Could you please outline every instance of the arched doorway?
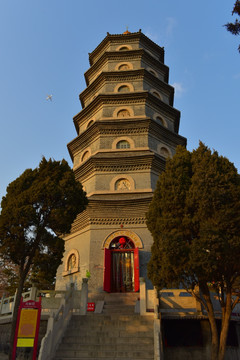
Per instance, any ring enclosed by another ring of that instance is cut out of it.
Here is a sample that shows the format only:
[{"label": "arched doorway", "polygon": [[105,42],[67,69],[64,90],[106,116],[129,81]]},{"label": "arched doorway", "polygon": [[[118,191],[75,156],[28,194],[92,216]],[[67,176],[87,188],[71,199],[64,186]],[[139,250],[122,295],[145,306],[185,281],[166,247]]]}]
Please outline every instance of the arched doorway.
[{"label": "arched doorway", "polygon": [[139,254],[138,249],[130,237],[118,235],[110,242],[109,247],[104,249],[105,253],[104,264],[104,290],[108,292],[135,292],[139,290]]}]

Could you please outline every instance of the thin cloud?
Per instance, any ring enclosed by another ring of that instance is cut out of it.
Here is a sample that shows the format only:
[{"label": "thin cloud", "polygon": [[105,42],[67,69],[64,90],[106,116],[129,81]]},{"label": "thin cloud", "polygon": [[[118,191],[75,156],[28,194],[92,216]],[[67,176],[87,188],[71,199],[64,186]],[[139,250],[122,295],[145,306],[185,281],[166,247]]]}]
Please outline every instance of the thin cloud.
[{"label": "thin cloud", "polygon": [[180,83],[175,82],[175,83],[172,84],[172,85],[175,89],[175,93],[176,97],[181,97],[185,92],[186,91],[182,84]]},{"label": "thin cloud", "polygon": [[152,40],[152,41],[157,43],[158,41],[158,34],[147,31],[145,34],[146,36]]},{"label": "thin cloud", "polygon": [[172,35],[177,24],[177,23],[176,19],[172,17],[167,17],[169,18],[166,18],[167,25],[166,26],[166,34],[168,37]]},{"label": "thin cloud", "polygon": [[235,79],[239,79],[240,77],[240,73],[238,73],[234,75],[233,78]]}]

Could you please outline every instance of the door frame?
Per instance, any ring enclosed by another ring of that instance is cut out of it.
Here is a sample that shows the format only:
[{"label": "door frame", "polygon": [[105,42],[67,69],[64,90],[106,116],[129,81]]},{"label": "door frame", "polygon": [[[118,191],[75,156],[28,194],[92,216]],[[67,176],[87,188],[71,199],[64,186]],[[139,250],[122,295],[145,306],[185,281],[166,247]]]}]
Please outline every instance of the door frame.
[{"label": "door frame", "polygon": [[128,249],[122,249],[124,250],[119,249],[115,250],[104,248],[104,264],[103,285],[103,290],[107,292],[112,292],[111,280],[112,262],[112,253],[115,252],[133,252],[134,254],[134,292],[138,292],[139,290],[139,250],[138,248]]}]

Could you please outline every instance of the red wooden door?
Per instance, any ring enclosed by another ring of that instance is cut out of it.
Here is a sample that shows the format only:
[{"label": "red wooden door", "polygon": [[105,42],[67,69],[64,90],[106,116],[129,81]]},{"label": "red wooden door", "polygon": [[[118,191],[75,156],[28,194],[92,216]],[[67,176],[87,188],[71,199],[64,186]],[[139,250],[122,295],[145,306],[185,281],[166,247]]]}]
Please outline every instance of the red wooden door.
[{"label": "red wooden door", "polygon": [[104,280],[103,287],[104,291],[111,292],[111,250],[106,248],[104,250]]},{"label": "red wooden door", "polygon": [[135,281],[134,288],[135,292],[139,291],[139,252],[138,248],[135,248],[134,251],[134,277]]}]

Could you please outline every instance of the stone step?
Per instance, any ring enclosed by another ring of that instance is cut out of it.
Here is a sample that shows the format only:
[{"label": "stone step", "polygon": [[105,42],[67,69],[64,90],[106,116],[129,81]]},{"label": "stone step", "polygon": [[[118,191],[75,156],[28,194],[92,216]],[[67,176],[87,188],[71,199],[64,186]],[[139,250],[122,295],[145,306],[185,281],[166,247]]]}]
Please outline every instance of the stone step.
[{"label": "stone step", "polygon": [[106,303],[119,304],[124,304],[122,305],[129,304],[135,304],[138,299],[139,298],[119,298],[121,299],[117,298],[105,298],[104,302]]},{"label": "stone step", "polygon": [[[107,360],[129,360],[129,357],[108,357]],[[79,359],[83,360],[98,360],[101,358],[97,357],[83,357]],[[54,357],[54,360],[76,360],[76,358],[65,358],[61,356],[62,357]],[[137,357],[132,357],[131,360],[149,360],[149,358]],[[153,357],[150,358],[153,359]]]},{"label": "stone step", "polygon": [[[119,337],[126,337],[126,330],[110,329],[107,328],[104,332],[98,330],[93,332],[93,331],[88,329],[83,331],[80,328],[78,331],[74,330],[67,329],[67,336],[72,336],[76,335],[81,336],[95,336],[103,338],[108,337],[114,339],[112,338]],[[154,332],[150,331],[152,332],[146,331],[136,331],[136,329],[131,329],[133,330],[128,330],[128,334],[129,336],[133,336],[139,338],[152,336],[151,334]]]},{"label": "stone step", "polygon": [[121,311],[124,311],[126,309],[132,309],[134,314],[134,311],[135,305],[128,305],[124,304],[124,305],[117,303],[104,303],[104,309],[116,309],[118,312],[118,314],[121,314]]},{"label": "stone step", "polygon": [[70,325],[77,326],[92,325],[99,326],[97,325],[114,326],[119,326],[126,325],[130,324],[134,326],[145,325],[147,325],[152,326],[153,322],[151,318],[150,317],[146,319],[135,319],[131,320],[131,318],[125,320],[113,319],[106,318],[102,319],[97,318],[85,318],[81,317],[83,318],[77,319],[76,320],[73,318]]},{"label": "stone step", "polygon": [[[77,343],[82,344],[96,344],[112,345],[113,341],[112,338],[108,337],[86,336],[81,336],[81,337],[74,335],[76,336],[66,336],[64,337],[61,345],[62,347],[62,344],[72,344],[70,345],[75,344]],[[113,340],[116,345],[123,344],[139,345],[139,338],[135,337],[131,337],[127,336],[129,337],[118,337]],[[153,336],[149,334],[150,335],[143,338],[142,336],[141,339],[141,344],[144,344],[149,345],[147,344],[153,345]]]},{"label": "stone step", "polygon": [[128,352],[122,351],[93,351],[89,350],[89,351],[72,350],[68,349],[70,350],[58,350],[56,354],[57,359],[58,358],[63,358],[67,359],[72,358],[76,358],[80,359],[85,358],[97,358],[104,359],[113,358],[115,359],[123,357],[127,359],[132,359],[135,357],[139,359],[145,358],[146,359],[153,359],[154,354],[152,349],[152,351],[151,352],[147,351],[126,351]]},{"label": "stone step", "polygon": [[104,303],[109,304],[123,304],[121,305],[135,304],[137,300],[137,299],[126,298],[118,299],[113,299],[109,298],[111,299],[106,299],[105,298]]},{"label": "stone step", "polygon": [[149,324],[145,325],[143,324],[133,325],[130,323],[126,324],[120,324],[116,325],[112,324],[107,325],[105,324],[97,324],[99,325],[93,324],[81,324],[83,325],[77,324],[71,324],[68,328],[69,331],[73,330],[75,331],[82,332],[90,330],[93,332],[97,332],[101,331],[102,332],[109,331],[117,329],[120,330],[129,331],[133,331],[133,333],[136,329],[138,332],[145,331],[151,331],[153,330],[153,326]]},{"label": "stone step", "polygon": [[[133,321],[137,319],[142,320],[140,321],[144,320],[148,321],[149,319],[153,319],[153,313],[146,316],[141,316],[138,314],[133,314],[129,315],[123,314],[97,314],[89,313],[86,315],[82,316],[78,315],[74,315],[72,319],[88,318],[92,318],[97,319],[97,318],[107,320],[114,320],[129,321]],[[152,317],[150,316],[151,315],[152,315]]]},{"label": "stone step", "polygon": [[[139,344],[138,342],[137,348],[132,346],[134,345],[130,343],[126,343],[118,344],[112,342],[111,345],[111,351],[117,352],[119,351],[126,352],[130,352],[134,349],[138,351],[145,351],[149,352],[153,351],[152,343],[148,344]],[[81,343],[77,342],[79,343],[72,343],[71,346],[71,350],[74,351],[93,351],[97,352],[99,351],[103,352],[106,351],[106,344],[98,344],[94,343],[89,346],[91,344],[85,344]],[[62,343],[60,348],[60,352],[69,350],[69,343]]]},{"label": "stone step", "polygon": [[142,316],[134,313],[136,294],[134,294],[134,300],[132,304],[126,304],[127,300],[132,301],[133,296],[122,294],[121,296],[114,294],[107,294],[104,306],[104,313],[100,314],[89,313],[84,316],[74,315],[71,320],[65,334],[54,358],[56,360],[95,360],[99,359],[104,360],[153,360],[154,356],[153,323],[153,316]]},{"label": "stone step", "polygon": [[124,308],[111,306],[112,305],[104,305],[102,313],[105,314],[119,314],[121,312],[123,314],[129,315],[130,314],[134,314],[135,307],[133,306],[125,306]]},{"label": "stone step", "polygon": [[135,305],[136,302],[139,298],[139,296],[134,294],[135,295],[128,296],[127,294],[117,295],[113,294],[109,294],[104,297],[104,303],[109,304],[120,304],[125,305],[130,304]]},{"label": "stone step", "polygon": [[118,299],[125,298],[139,298],[140,294],[135,292],[120,292],[122,293],[117,292],[115,293],[105,293],[104,296],[105,299],[112,298],[112,299],[114,298]]}]

